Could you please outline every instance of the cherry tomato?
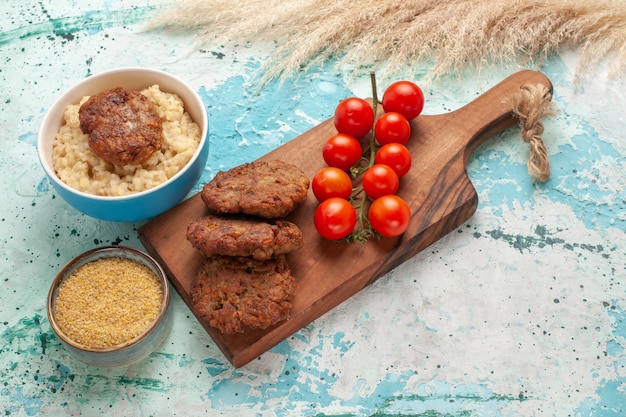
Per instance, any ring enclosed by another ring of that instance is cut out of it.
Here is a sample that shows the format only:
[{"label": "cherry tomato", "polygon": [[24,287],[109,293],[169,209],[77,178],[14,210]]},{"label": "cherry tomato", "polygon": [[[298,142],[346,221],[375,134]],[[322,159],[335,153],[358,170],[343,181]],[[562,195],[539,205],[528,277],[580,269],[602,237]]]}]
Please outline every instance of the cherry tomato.
[{"label": "cherry tomato", "polygon": [[406,202],[401,198],[395,195],[385,195],[373,201],[369,208],[368,218],[373,229],[383,236],[390,237],[398,236],[405,232],[410,222],[411,216],[410,210]]},{"label": "cherry tomato", "polygon": [[388,194],[395,194],[399,187],[399,177],[391,167],[383,164],[375,164],[367,169],[363,175],[362,184],[364,190],[368,197],[375,199]]},{"label": "cherry tomato", "polygon": [[402,114],[395,112],[386,112],[376,121],[375,128],[375,137],[379,144],[384,145],[390,143],[398,143],[403,144],[407,142],[411,133],[411,127],[409,122]]},{"label": "cherry tomato", "polygon": [[332,197],[339,197],[348,200],[352,192],[352,181],[349,175],[344,171],[335,167],[325,167],[318,171],[312,180],[311,185],[312,190],[316,198],[320,203]]},{"label": "cherry tomato", "polygon": [[327,140],[323,146],[322,151],[323,158],[328,165],[332,167],[336,167],[341,169],[347,171],[361,159],[362,155],[362,147],[359,141],[351,135],[340,133],[338,133]]},{"label": "cherry tomato", "polygon": [[375,158],[375,164],[383,164],[388,166],[394,170],[399,177],[404,176],[409,170],[412,164],[412,157],[410,152],[404,145],[397,143],[390,143],[381,147],[377,152]]},{"label": "cherry tomato", "polygon": [[344,238],[352,232],[356,224],[356,211],[349,201],[338,197],[332,197],[321,203],[317,208],[314,214],[314,224],[319,234],[323,237],[330,240],[338,240]]},{"label": "cherry tomato", "polygon": [[374,121],[374,115],[372,106],[366,101],[360,98],[354,97],[342,100],[335,109],[334,118],[334,123],[335,127],[339,133],[343,133],[359,138],[364,136],[371,131]]},{"label": "cherry tomato", "polygon": [[382,100],[383,109],[387,112],[397,112],[405,116],[407,120],[411,120],[418,116],[422,112],[424,105],[424,96],[422,91],[419,86],[409,81],[397,81],[389,86],[384,92]]}]

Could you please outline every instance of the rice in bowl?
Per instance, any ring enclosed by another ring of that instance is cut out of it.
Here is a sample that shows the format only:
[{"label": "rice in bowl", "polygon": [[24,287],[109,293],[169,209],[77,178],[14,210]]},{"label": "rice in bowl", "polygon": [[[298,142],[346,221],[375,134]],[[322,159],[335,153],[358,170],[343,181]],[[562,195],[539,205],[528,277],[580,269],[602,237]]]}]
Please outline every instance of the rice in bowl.
[{"label": "rice in bowl", "polygon": [[164,92],[156,84],[140,91],[156,107],[162,122],[162,148],[153,153],[148,160],[139,165],[116,166],[98,157],[89,147],[88,136],[81,131],[78,113],[80,106],[90,98],[86,95],[79,103],[67,105],[64,114],[64,123],[54,139],[52,161],[56,174],[68,186],[87,193],[102,196],[123,196],[148,190],[166,181],[177,173],[191,160],[199,145],[201,138],[201,129],[184,109],[183,101],[175,94]]}]

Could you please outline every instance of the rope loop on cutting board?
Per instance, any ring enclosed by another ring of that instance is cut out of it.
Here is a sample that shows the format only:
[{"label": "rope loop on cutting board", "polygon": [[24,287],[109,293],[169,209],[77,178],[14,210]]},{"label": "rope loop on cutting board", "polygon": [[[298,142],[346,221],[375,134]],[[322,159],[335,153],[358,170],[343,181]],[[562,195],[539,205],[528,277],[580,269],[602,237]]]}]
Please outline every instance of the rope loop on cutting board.
[{"label": "rope loop on cutting board", "polygon": [[549,88],[541,84],[532,85],[525,84],[520,87],[520,91],[510,97],[508,101],[511,106],[513,114],[518,118],[521,130],[522,139],[530,145],[530,157],[528,161],[528,170],[531,177],[534,181],[538,180],[544,183],[550,177],[550,165],[546,148],[542,136],[544,129],[542,121],[544,117],[557,114],[554,108],[555,104],[552,100],[552,94]]}]

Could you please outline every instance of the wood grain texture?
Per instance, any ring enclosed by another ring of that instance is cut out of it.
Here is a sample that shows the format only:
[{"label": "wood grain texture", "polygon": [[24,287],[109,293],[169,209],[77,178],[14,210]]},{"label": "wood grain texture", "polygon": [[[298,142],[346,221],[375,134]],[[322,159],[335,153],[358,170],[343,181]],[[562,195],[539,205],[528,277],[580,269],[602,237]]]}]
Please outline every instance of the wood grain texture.
[{"label": "wood grain texture", "polygon": [[[477,194],[466,173],[466,164],[471,153],[486,140],[517,123],[506,100],[525,84],[542,84],[552,89],[551,81],[538,72],[526,70],[514,74],[460,109],[443,115],[423,115],[412,121],[412,136],[407,145],[413,156],[413,167],[402,180],[398,194],[406,200],[412,210],[412,219],[408,229],[401,237],[372,240],[364,244],[326,241],[317,234],[312,221],[317,202],[310,191],[306,203],[288,217],[303,230],[306,247],[286,257],[299,286],[294,299],[291,318],[269,329],[233,335],[221,334],[199,318],[200,322],[230,362],[237,368],[244,365],[358,292],[366,286],[424,249],[469,219],[475,211],[478,203]],[[191,309],[190,283],[203,257],[186,241],[186,227],[192,220],[205,214],[206,209],[199,195],[195,195],[162,215],[153,219],[139,229],[139,237],[148,252],[158,260],[165,269],[173,285]],[[332,120],[328,120],[264,156],[260,160],[278,159],[298,165],[310,178],[325,165],[321,155],[322,144],[335,132]]]}]

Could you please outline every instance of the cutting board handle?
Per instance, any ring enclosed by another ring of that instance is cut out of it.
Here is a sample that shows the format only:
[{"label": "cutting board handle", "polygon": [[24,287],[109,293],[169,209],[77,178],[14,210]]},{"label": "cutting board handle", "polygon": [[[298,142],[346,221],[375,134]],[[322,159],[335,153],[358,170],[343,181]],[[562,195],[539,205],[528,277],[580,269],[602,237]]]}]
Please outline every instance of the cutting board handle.
[{"label": "cutting board handle", "polygon": [[373,277],[380,276],[402,263],[461,225],[473,215],[478,205],[477,193],[466,171],[467,163],[473,151],[484,142],[516,124],[517,120],[512,111],[510,100],[523,86],[540,84],[552,91],[552,85],[548,78],[536,71],[524,70],[511,75],[466,105],[452,112],[435,116],[423,115],[412,121],[413,136],[408,144],[414,159],[413,175],[403,180],[404,194],[412,210],[412,221],[400,244],[401,248],[380,265]]},{"label": "cutting board handle", "polygon": [[514,95],[518,94],[525,85],[544,85],[551,94],[554,89],[549,79],[539,72],[531,70],[523,70],[508,77],[466,105],[448,114],[451,125],[463,129],[464,135],[459,137],[465,147],[464,158],[465,167],[468,160],[473,151],[483,143],[494,136],[515,125],[518,121],[512,112],[511,99]]}]

